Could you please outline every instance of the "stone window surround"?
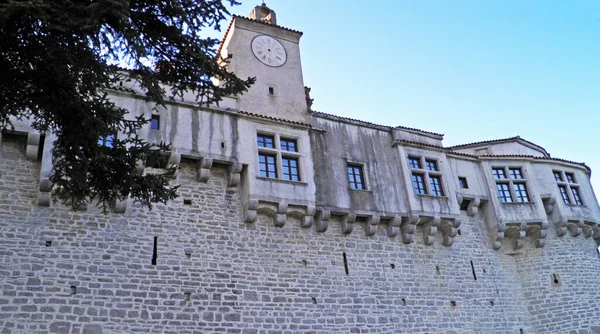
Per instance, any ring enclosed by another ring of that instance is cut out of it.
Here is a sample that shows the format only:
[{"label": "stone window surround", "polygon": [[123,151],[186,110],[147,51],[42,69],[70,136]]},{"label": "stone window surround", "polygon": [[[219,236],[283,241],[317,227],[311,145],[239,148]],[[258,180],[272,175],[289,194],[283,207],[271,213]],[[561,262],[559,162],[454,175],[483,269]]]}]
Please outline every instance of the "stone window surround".
[{"label": "stone window surround", "polygon": [[[561,177],[561,181],[557,180],[555,176],[554,178],[556,181],[558,187],[557,188],[559,192],[559,197],[562,201],[563,204],[571,206],[585,206],[585,203],[583,203],[583,199],[581,195],[580,188],[580,184],[576,182],[578,181],[573,172],[567,172],[563,170],[559,170],[553,169],[553,177],[556,173],[560,173]],[[570,202],[569,203],[565,203],[560,192],[560,186],[566,187],[566,194]],[[579,203],[577,203],[576,199],[573,193],[573,189],[577,189],[576,190],[579,196]],[[569,182],[569,178],[567,178],[567,174],[571,176],[574,182]]]},{"label": "stone window surround", "polygon": [[[289,134],[283,134],[278,132],[262,131],[258,130],[254,139],[254,144],[256,147],[256,177],[265,180],[290,182],[295,184],[300,183],[304,183],[304,170],[302,167],[303,163],[302,162],[304,155],[302,151],[303,146],[300,139],[297,135]],[[258,161],[258,155],[261,154],[272,155],[276,157],[275,162],[277,177],[273,178],[264,177],[260,176],[260,167]],[[295,159],[299,162],[297,164],[299,181],[284,179],[282,157]],[[267,136],[272,136],[274,139],[274,148],[260,147],[257,142],[257,138],[262,135]],[[288,140],[294,140],[296,144],[296,152],[282,150],[280,144],[282,138]]]},{"label": "stone window surround", "polygon": [[[518,165],[492,165],[491,168],[492,178],[494,182],[495,192],[501,204],[524,204],[533,203],[531,193],[528,188],[527,183],[528,177],[526,169],[522,166]],[[498,192],[497,185],[502,183],[507,184],[510,192],[511,198],[511,202],[505,202],[501,201]],[[517,201],[518,197],[515,189],[514,184],[524,184],[524,188],[527,195],[528,202],[521,202]],[[494,177],[494,170],[501,169],[504,171],[504,178],[498,179]],[[520,178],[511,178],[515,174],[510,172],[516,169],[517,169],[521,172],[519,174]]]},{"label": "stone window surround", "polygon": [[[440,158],[430,157],[420,154],[412,154],[408,153],[407,156],[407,165],[410,171],[410,184],[414,194],[420,196],[428,196],[438,198],[442,198],[446,197],[448,189],[444,180],[441,170]],[[422,175],[424,180],[424,184],[426,192],[425,194],[420,194],[415,191],[413,184],[413,175]],[[440,196],[432,194],[432,191],[430,175],[432,176],[439,177],[442,195]],[[412,159],[418,159],[420,163],[420,168],[411,168],[410,161]],[[435,162],[435,166],[438,167],[436,171],[427,169],[427,162]]]},{"label": "stone window surround", "polygon": [[[371,184],[369,179],[368,172],[368,162],[357,159],[347,157],[343,157],[344,163],[343,169],[343,173],[348,190],[355,191],[371,192],[370,187]],[[362,172],[362,179],[363,189],[352,189],[349,182],[348,177],[348,172],[347,170],[348,166],[356,166],[361,168]]]}]

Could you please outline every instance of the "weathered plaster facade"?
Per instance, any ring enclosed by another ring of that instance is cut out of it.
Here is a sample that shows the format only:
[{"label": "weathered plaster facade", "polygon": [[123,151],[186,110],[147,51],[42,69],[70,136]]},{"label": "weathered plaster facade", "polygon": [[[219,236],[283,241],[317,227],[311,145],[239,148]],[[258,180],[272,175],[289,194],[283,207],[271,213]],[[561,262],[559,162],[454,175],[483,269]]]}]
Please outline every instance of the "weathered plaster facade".
[{"label": "weathered plaster facade", "polygon": [[[158,130],[145,129],[143,135],[150,141],[172,143],[173,150],[168,163],[180,165],[174,184],[180,184],[179,199],[148,212],[131,201],[117,204],[107,215],[92,207],[76,212],[50,200],[52,134],[36,134],[27,123],[16,123],[15,131],[2,133],[0,143],[0,333],[485,333],[600,333],[600,260],[596,250],[599,233],[600,211],[589,180],[590,170],[583,164],[552,158],[542,147],[518,137],[444,148],[441,135],[411,128],[383,126],[312,111],[307,106],[298,45],[302,33],[276,26],[275,13],[258,6],[251,19],[234,16],[220,52],[235,54],[229,67],[241,76],[257,76],[257,82],[248,94],[229,99],[209,108],[197,108],[191,98],[173,102],[165,108],[155,108],[134,85],[112,91],[112,99],[135,115],[160,116]],[[275,68],[263,64],[251,53],[250,42],[259,33],[275,37],[287,50],[286,64]],[[260,154],[273,157],[275,178],[261,176]],[[298,181],[285,179],[284,160],[291,158],[298,163]],[[497,184],[507,184],[512,203],[502,202]],[[417,194],[412,176],[422,175],[426,194]],[[360,186],[349,182],[348,166],[360,172]],[[524,184],[528,199],[519,203],[515,184]],[[258,135],[272,138],[274,147],[258,147]],[[442,193],[436,194],[431,180],[438,178]],[[294,142],[296,150],[284,150],[283,141]],[[503,180],[493,177],[501,168],[506,174]],[[560,189],[567,189],[567,205]],[[580,195],[581,203],[576,202],[573,189]]]}]

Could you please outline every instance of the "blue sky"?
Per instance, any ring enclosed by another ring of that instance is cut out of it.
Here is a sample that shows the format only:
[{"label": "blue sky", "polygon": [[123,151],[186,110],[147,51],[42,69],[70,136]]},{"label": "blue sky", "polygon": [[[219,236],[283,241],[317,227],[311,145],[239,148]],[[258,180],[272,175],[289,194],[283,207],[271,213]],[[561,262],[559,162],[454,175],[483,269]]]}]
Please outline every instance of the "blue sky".
[{"label": "blue sky", "polygon": [[[305,85],[311,87],[315,110],[392,126],[401,125],[445,134],[444,146],[519,135],[544,147],[555,157],[587,163],[592,169],[592,185],[600,193],[600,159],[597,148],[600,135],[600,1],[487,1],[313,0],[268,0],[267,5],[277,12],[278,24],[305,33],[300,42]],[[247,1],[230,9],[232,13],[246,16],[261,0]]]}]

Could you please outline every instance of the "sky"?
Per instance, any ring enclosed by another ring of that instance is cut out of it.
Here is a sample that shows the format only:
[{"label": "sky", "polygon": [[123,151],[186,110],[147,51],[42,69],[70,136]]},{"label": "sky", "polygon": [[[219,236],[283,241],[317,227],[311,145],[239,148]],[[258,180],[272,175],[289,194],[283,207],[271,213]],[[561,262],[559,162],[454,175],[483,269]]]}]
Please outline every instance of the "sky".
[{"label": "sky", "polygon": [[[276,12],[278,25],[304,32],[300,45],[305,85],[310,87],[314,110],[391,126],[401,125],[444,134],[444,146],[509,137],[518,135],[543,147],[554,157],[585,163],[592,168],[592,184],[600,196],[600,158],[597,147],[600,139],[600,1],[492,1],[312,0],[269,0],[265,3]],[[232,14],[248,16],[253,7],[260,4],[261,0],[242,0],[242,5],[229,8]]]}]

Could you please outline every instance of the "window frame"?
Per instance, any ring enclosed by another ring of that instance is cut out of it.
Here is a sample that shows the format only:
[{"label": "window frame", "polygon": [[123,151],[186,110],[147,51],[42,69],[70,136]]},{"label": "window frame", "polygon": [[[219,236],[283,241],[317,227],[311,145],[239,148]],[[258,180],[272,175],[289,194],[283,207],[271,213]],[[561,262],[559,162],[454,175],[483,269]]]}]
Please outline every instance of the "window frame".
[{"label": "window frame", "polygon": [[[468,184],[467,178],[465,177],[460,177],[459,175],[458,179],[459,183],[459,188],[462,189],[469,189]],[[463,187],[463,183],[464,181],[464,185]]]},{"label": "window frame", "polygon": [[[302,167],[303,155],[301,152],[301,144],[300,138],[292,135],[257,131],[256,136],[257,158],[257,177],[272,180],[277,180],[296,183],[303,182],[303,171]],[[267,176],[262,175],[263,173],[260,159],[261,155],[273,156],[275,160],[275,177]],[[289,144],[282,145],[282,141],[289,143],[293,142],[293,147],[295,151],[289,150]],[[296,166],[292,168],[290,161],[296,161]],[[295,174],[292,172],[295,168]],[[284,145],[286,149],[282,149]]]},{"label": "window frame", "polygon": [[[161,130],[160,129],[160,115],[154,114],[152,114],[150,120],[150,130],[157,131]],[[154,124],[156,124],[156,128],[155,129]]]},{"label": "window frame", "polygon": [[[347,162],[346,167],[346,172],[348,183],[349,189],[354,190],[367,190],[366,184],[365,180],[364,165],[362,164]],[[357,175],[359,179],[360,177],[360,182],[357,182]],[[360,187],[356,186],[360,183]],[[358,173],[355,172],[358,171]]]},{"label": "window frame", "polygon": [[[563,201],[563,204],[573,206],[585,206],[580,190],[580,184],[577,183],[577,179],[575,176],[575,172],[560,170],[553,170],[553,175],[558,187],[560,197]],[[560,181],[556,178],[560,174]]]},{"label": "window frame", "polygon": [[[407,157],[411,178],[410,178],[413,191],[416,195],[426,195],[436,197],[446,197],[445,191],[446,187],[444,183],[440,165],[441,160],[439,158],[428,156],[412,154],[408,154]],[[439,184],[437,187],[432,184],[432,178],[438,179]],[[422,184],[414,178],[421,178],[423,182]]]},{"label": "window frame", "polygon": [[[527,185],[528,181],[526,168],[522,166],[508,165],[500,166],[494,164],[491,168],[492,172],[492,177],[496,186],[496,191],[499,200],[501,204],[514,203],[524,204],[533,203],[533,199]],[[511,196],[507,196],[508,193]]]}]

